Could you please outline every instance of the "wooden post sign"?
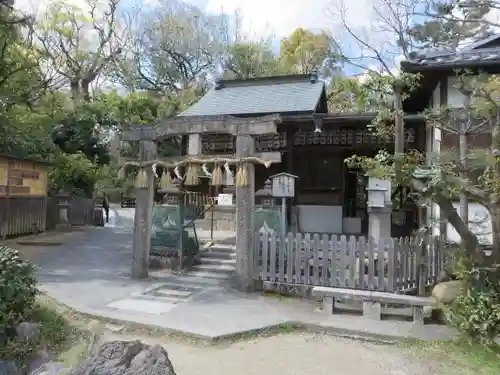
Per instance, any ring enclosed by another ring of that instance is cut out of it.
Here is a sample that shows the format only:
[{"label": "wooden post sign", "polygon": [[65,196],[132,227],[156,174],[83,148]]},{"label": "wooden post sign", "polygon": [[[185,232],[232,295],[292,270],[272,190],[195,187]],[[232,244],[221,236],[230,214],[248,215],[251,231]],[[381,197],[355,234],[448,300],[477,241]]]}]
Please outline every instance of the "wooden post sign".
[{"label": "wooden post sign", "polygon": [[[284,244],[284,240],[286,235],[287,229],[286,216],[287,218],[286,205],[286,199],[295,197],[295,181],[298,177],[294,175],[286,173],[280,173],[270,177],[272,184],[272,193],[273,197],[277,197],[281,198],[281,228],[282,232],[281,234],[282,244]],[[284,251],[284,245],[281,250]]]},{"label": "wooden post sign", "polygon": [[295,181],[298,177],[294,175],[286,173],[280,173],[270,177],[272,184],[272,194],[274,197],[287,198],[291,198],[295,196]]}]

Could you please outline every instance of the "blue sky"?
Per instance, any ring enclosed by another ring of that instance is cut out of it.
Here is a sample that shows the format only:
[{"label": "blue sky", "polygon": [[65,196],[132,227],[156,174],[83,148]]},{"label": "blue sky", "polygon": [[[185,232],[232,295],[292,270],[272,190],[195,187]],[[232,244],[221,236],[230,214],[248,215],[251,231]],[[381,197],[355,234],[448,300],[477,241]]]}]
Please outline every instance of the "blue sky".
[{"label": "blue sky", "polygon": [[[207,12],[218,13],[222,12],[232,14],[236,10],[240,10],[243,18],[243,28],[246,34],[250,38],[268,37],[271,33],[278,39],[288,35],[299,26],[309,29],[334,29],[335,25],[330,14],[335,0],[183,0],[188,3],[194,5]],[[372,10],[371,4],[373,0],[348,0],[347,4],[354,3],[348,7],[350,11],[350,24],[365,24],[370,19],[369,14]],[[122,6],[129,4],[136,4],[142,1],[146,4],[154,5],[163,0],[122,0]]]},{"label": "blue sky", "polygon": [[[344,47],[352,52],[354,50],[352,41],[345,37],[339,23],[339,11],[337,6],[341,0],[182,0],[198,7],[203,11],[218,14],[222,12],[232,14],[238,9],[243,19],[242,29],[248,39],[256,39],[267,38],[272,35],[277,47],[280,39],[288,35],[298,27],[315,30],[326,29],[337,39],[344,42]],[[346,20],[351,28],[378,49],[388,49],[387,41],[395,39],[383,33],[373,32],[374,24],[381,15],[376,13],[384,11],[377,5],[380,0],[344,0]],[[122,10],[134,6],[154,6],[170,0],[122,0],[121,4]],[[18,7],[26,8],[30,7],[43,8],[48,0],[16,0]],[[86,0],[63,0],[82,4]],[[107,0],[97,0],[103,3]]]}]

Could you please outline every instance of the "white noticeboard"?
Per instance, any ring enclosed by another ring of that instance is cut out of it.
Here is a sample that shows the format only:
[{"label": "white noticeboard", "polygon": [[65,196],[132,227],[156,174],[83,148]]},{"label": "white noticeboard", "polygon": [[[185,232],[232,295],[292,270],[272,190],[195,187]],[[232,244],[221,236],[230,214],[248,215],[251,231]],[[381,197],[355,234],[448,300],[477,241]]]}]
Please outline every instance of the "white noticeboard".
[{"label": "white noticeboard", "polygon": [[233,194],[218,194],[217,200],[217,204],[223,206],[229,206],[233,205]]},{"label": "white noticeboard", "polygon": [[284,173],[272,177],[272,195],[275,197],[280,197],[287,198],[295,196],[295,177],[291,175],[285,174]]}]

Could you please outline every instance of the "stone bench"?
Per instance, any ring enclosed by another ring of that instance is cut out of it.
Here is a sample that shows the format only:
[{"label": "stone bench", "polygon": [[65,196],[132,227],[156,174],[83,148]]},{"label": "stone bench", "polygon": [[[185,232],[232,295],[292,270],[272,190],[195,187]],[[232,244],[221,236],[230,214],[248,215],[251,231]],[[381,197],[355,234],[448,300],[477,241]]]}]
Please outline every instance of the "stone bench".
[{"label": "stone bench", "polygon": [[385,292],[362,290],[338,288],[316,286],[312,289],[312,296],[322,297],[323,310],[329,314],[334,313],[335,300],[339,298],[343,298],[362,302],[363,308],[363,316],[375,320],[381,320],[381,303],[411,306],[412,309],[413,321],[418,324],[423,324],[424,320],[424,309],[435,306],[437,301],[432,297],[421,297]]}]

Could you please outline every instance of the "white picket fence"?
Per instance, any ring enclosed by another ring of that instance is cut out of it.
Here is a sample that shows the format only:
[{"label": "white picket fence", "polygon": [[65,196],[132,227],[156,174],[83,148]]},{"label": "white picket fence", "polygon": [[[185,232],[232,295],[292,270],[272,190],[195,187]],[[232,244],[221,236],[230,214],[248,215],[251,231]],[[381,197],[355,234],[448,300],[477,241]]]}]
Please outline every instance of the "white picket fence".
[{"label": "white picket fence", "polygon": [[421,238],[412,237],[386,239],[376,243],[367,240],[363,237],[291,233],[282,241],[278,234],[262,232],[256,235],[255,279],[276,283],[336,287],[397,292],[423,288],[427,285],[432,284],[444,265],[444,253],[437,238],[425,241]]}]

